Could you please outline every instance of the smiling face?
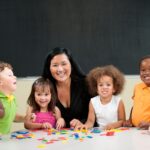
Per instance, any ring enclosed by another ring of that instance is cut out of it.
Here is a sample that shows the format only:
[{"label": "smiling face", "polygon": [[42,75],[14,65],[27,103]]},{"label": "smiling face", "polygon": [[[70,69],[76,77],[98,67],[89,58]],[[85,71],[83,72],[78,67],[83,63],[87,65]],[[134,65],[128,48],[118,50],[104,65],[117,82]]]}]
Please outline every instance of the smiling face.
[{"label": "smiling face", "polygon": [[71,70],[71,66],[70,62],[68,58],[65,54],[60,54],[55,56],[54,56],[52,60],[51,61],[50,66],[50,70],[53,77],[57,82],[63,82],[68,80],[69,78],[70,80]]},{"label": "smiling face", "polygon": [[5,66],[4,71],[3,69],[0,73],[0,89],[4,94],[8,95],[13,93],[16,89],[16,76],[14,76],[14,75],[11,69],[10,69],[6,67]]},{"label": "smiling face", "polygon": [[140,77],[143,82],[148,86],[150,86],[150,58],[149,58],[142,60],[142,61],[140,65]]},{"label": "smiling face", "polygon": [[113,79],[109,76],[105,75],[101,77],[100,78],[97,83],[98,94],[100,95],[101,99],[105,101],[106,100],[107,101],[111,100],[111,98],[114,92],[115,92],[113,84]]},{"label": "smiling face", "polygon": [[39,85],[35,88],[35,93],[34,94],[36,103],[40,106],[40,111],[44,111],[44,112],[48,111],[48,104],[50,103],[51,99],[51,94],[50,87],[48,85],[44,87]]}]

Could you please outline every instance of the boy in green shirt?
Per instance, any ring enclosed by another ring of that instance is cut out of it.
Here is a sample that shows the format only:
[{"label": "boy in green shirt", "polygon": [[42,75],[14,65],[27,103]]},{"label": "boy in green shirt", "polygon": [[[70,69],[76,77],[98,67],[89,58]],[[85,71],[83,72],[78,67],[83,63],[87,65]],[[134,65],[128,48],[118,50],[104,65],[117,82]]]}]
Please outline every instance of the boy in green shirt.
[{"label": "boy in green shirt", "polygon": [[16,76],[14,76],[12,69],[13,71],[13,69],[11,65],[5,62],[0,61],[0,133],[5,134],[9,133],[11,128],[12,122],[14,121],[19,122],[23,122],[24,120],[24,116],[18,115],[16,113],[16,100],[13,94],[13,93],[16,89]]}]

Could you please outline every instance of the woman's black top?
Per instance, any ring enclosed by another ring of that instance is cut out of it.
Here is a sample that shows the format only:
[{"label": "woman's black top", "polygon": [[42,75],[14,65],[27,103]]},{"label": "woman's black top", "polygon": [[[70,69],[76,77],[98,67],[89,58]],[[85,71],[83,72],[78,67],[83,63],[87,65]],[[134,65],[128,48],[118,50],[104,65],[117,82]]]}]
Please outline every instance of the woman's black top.
[{"label": "woman's black top", "polygon": [[87,120],[88,112],[89,103],[90,99],[90,96],[88,92],[87,86],[85,82],[85,79],[79,79],[75,81],[71,81],[71,93],[70,97],[71,97],[70,103],[70,107],[66,108],[62,105],[60,101],[57,101],[57,105],[61,112],[62,117],[64,118],[66,123],[66,127],[69,128],[70,126],[70,121],[73,119],[77,119],[81,121],[83,124]]}]

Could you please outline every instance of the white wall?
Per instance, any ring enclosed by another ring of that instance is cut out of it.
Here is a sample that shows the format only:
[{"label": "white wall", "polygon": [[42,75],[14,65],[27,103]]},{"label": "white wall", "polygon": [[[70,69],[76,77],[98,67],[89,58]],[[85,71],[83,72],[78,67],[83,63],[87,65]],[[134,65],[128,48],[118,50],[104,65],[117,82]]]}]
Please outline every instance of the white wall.
[{"label": "white wall", "polygon": [[[27,106],[27,104],[26,102],[28,97],[31,90],[32,83],[36,80],[37,77],[33,77],[29,78],[18,78],[17,83],[17,89],[15,93],[17,99],[18,109],[18,113],[23,114],[25,114]],[[121,96],[123,100],[125,105],[127,119],[129,117],[131,106],[132,108],[132,101],[131,96],[132,98],[133,91],[135,84],[140,83],[138,82],[142,82],[141,81],[138,75],[127,75],[125,76],[126,80],[125,87],[123,92],[122,92]],[[13,123],[12,130],[13,131],[21,129],[25,128],[24,127],[23,123]]]},{"label": "white wall", "polygon": [[[18,78],[17,81],[17,88],[15,93],[14,93],[16,97],[17,103],[17,113],[24,115],[25,115],[27,106],[27,100],[30,93],[32,84],[33,84],[34,80],[36,80],[36,77],[32,77],[34,78]],[[13,131],[17,130],[22,129],[24,128],[24,124],[22,123],[13,123],[12,130]]]},{"label": "white wall", "polygon": [[125,86],[123,92],[122,91],[121,96],[124,102],[125,105],[126,115],[127,120],[130,114],[130,112],[132,105],[132,98],[134,87],[135,85],[143,81],[140,80],[140,77],[137,75],[127,75],[125,76],[126,80]]}]

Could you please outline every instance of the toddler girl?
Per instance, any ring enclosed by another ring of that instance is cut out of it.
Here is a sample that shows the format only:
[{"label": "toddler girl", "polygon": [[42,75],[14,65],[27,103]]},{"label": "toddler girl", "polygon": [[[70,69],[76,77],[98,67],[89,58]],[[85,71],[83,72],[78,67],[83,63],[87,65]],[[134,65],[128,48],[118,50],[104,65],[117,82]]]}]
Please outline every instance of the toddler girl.
[{"label": "toddler girl", "polygon": [[123,89],[124,81],[124,77],[122,73],[115,67],[112,65],[107,65],[109,66],[99,67],[95,68],[88,73],[87,80],[89,85],[89,89],[90,93],[94,96],[90,101],[89,108],[88,118],[86,122],[81,128],[85,128],[87,129],[93,127],[96,118],[96,122],[101,129],[111,129],[121,127],[123,122],[125,119],[125,111],[123,102],[119,96],[117,96],[122,90]]},{"label": "toddler girl", "polygon": [[37,129],[54,128],[59,129],[63,127],[64,127],[65,123],[64,119],[61,116],[60,110],[55,106],[56,96],[52,83],[51,84],[50,80],[46,79],[40,77],[33,83],[31,92],[27,102],[28,102],[29,106],[26,117],[25,122],[25,127],[29,129]]}]

